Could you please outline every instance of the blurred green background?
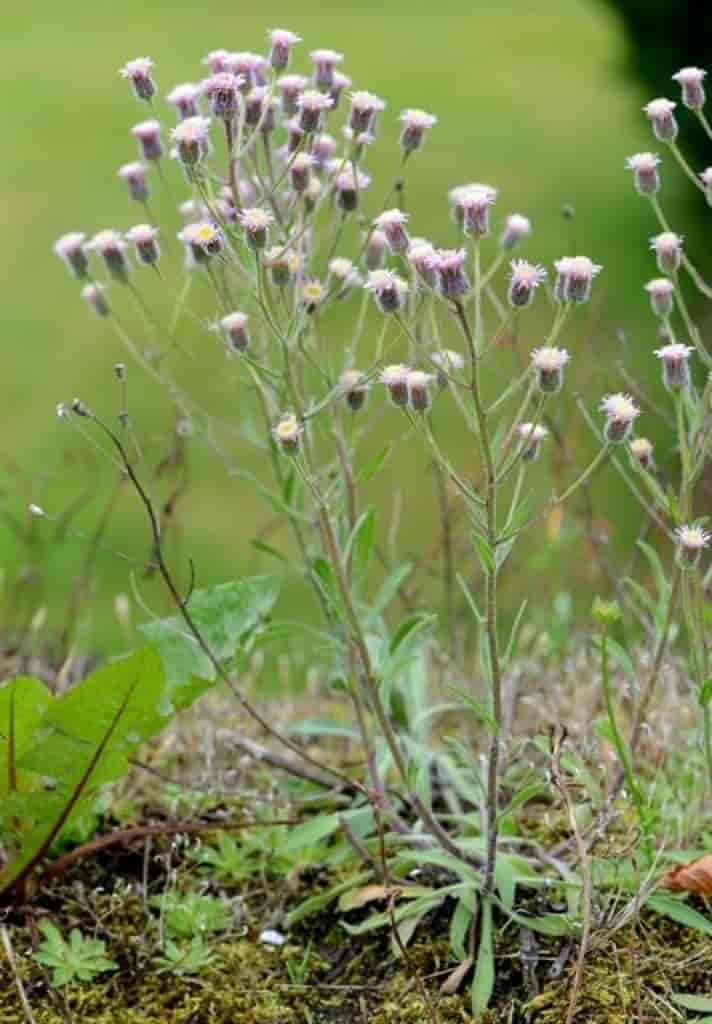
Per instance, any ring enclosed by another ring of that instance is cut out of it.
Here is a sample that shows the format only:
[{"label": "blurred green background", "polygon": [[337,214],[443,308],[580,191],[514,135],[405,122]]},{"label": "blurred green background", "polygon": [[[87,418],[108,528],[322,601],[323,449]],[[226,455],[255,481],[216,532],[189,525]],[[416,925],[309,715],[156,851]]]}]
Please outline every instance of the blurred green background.
[{"label": "blurred green background", "polygon": [[[591,405],[608,388],[621,386],[614,364],[626,351],[653,394],[660,395],[651,349],[657,339],[641,284],[654,273],[647,242],[655,229],[648,206],[636,196],[624,164],[625,156],[653,145],[640,106],[650,95],[626,70],[632,42],[614,9],[592,0],[445,0],[437,5],[409,2],[227,4],[224,0],[151,0],[75,0],[70,4],[34,0],[4,12],[0,72],[6,112],[6,145],[0,170],[4,253],[1,263],[4,331],[0,456],[4,519],[0,522],[0,563],[5,573],[4,624],[21,627],[41,605],[51,630],[62,631],[75,613],[71,588],[89,548],[73,535],[58,544],[55,524],[29,522],[25,507],[33,500],[60,518],[76,501],[81,508],[70,530],[89,534],[103,513],[116,477],[111,465],[55,419],[55,404],[78,395],[109,419],[119,410],[112,364],[126,356],[111,331],[84,308],[76,286],[50,251],[55,238],[69,230],[124,229],[144,217],[128,200],[115,170],[136,152],[128,128],[146,115],[117,74],[129,57],[152,55],[162,95],[177,82],[201,77],[201,58],[212,48],[263,50],[267,28],[287,26],[304,36],[296,69],[303,70],[308,50],[321,45],[344,50],[353,82],[389,100],[379,142],[368,159],[377,180],[370,202],[383,195],[396,167],[397,111],[407,106],[424,107],[441,119],[427,145],[408,168],[408,203],[415,232],[441,243],[454,240],[447,213],[447,189],[464,181],[483,180],[499,187],[498,218],[515,209],[530,216],[536,229],[525,255],[545,264],[564,254],[585,253],[604,266],[593,304],[582,311],[564,341],[574,353],[570,387],[583,387]],[[190,450],[191,486],[179,505],[180,545],[174,556],[194,558],[200,586],[261,566],[247,544],[266,512],[247,484],[228,477],[218,461],[203,450]],[[563,529],[530,542],[529,563],[541,607],[561,588],[579,590],[585,603],[592,589],[606,589],[578,534]],[[113,608],[116,593],[131,593],[128,562],[101,550],[89,618],[84,608],[78,644],[108,646],[122,636]],[[403,483],[403,549],[416,553],[431,544],[436,502],[421,499],[423,453],[410,449],[390,470],[386,491]],[[190,338],[190,324],[182,336],[191,350],[206,356],[175,371],[196,378],[200,397],[228,419],[240,396],[231,391],[216,350],[203,335]],[[131,408],[138,430],[153,455],[169,451],[170,406],[138,370],[131,373]],[[623,546],[635,536],[638,518],[616,477],[604,472],[597,487],[595,515],[614,532],[613,541]],[[102,543],[138,560],[148,553],[146,526],[134,497],[121,494]],[[688,191],[677,172],[665,179],[665,208],[674,224],[686,226],[690,211]],[[543,301],[521,330],[524,350],[541,341],[549,318]],[[155,203],[168,241],[177,227],[167,195],[157,190]],[[659,53],[655,94],[671,92],[670,75],[678,66]],[[159,588],[138,576],[137,588],[153,609],[165,608]],[[581,435],[581,458],[592,444],[574,409],[560,426]],[[254,450],[235,444],[231,454],[248,467],[260,464]],[[469,440],[451,430],[450,443],[456,457],[467,456]],[[168,308],[163,292],[145,290],[158,309]],[[167,170],[173,191],[183,188],[177,168]],[[172,125],[172,113],[159,101],[160,117]],[[642,429],[656,440],[661,427],[648,423]],[[521,591],[521,580],[509,588],[512,603]],[[571,221],[561,215],[565,204],[576,212]],[[132,594],[133,616],[144,617]]]}]

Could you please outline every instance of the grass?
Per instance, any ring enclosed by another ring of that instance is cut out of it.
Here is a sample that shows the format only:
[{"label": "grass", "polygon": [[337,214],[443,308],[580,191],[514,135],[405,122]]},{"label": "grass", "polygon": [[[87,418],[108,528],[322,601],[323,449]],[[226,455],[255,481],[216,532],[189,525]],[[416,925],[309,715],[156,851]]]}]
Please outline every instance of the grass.
[{"label": "grass", "polygon": [[[413,230],[444,242],[450,237],[445,198],[448,187],[466,180],[491,181],[501,189],[498,211],[521,210],[533,218],[536,235],[527,252],[543,263],[567,252],[586,252],[605,266],[597,307],[566,341],[576,354],[571,383],[596,376],[595,395],[611,386],[622,326],[631,346],[648,352],[654,339],[641,284],[653,270],[645,247],[653,228],[646,205],[637,200],[622,165],[625,155],[651,146],[640,109],[643,98],[621,74],[622,40],[617,22],[596,4],[570,0],[490,4],[449,1],[434,8],[396,0],[389,4],[273,4],[267,13],[255,4],[248,9],[209,0],[198,9],[188,2],[77,2],[68,7],[37,0],[29,11],[18,9],[5,15],[0,79],[10,117],[8,147],[0,174],[6,259],[0,270],[4,299],[5,381],[0,458],[7,511],[27,526],[26,505],[34,500],[58,515],[85,485],[93,499],[77,521],[77,529],[89,532],[116,479],[111,469],[74,436],[62,440],[54,413],[55,402],[78,395],[109,417],[119,407],[111,366],[124,355],[112,335],[86,311],[50,250],[55,237],[71,229],[125,228],[140,218],[130,207],[114,170],[135,153],[127,129],[145,115],[116,74],[125,59],[145,52],[154,56],[161,88],[201,74],[199,58],[215,45],[260,50],[266,27],[284,24],[301,32],[308,48],[347,40],[347,69],[356,83],[389,98],[383,133],[388,143],[375,147],[373,203],[386,191],[396,163],[394,115],[405,105],[436,111],[441,122],[408,173],[408,205],[418,211]],[[263,505],[210,458],[190,453],[191,487],[181,506],[179,557],[195,559],[201,584],[240,574],[251,559],[247,540],[264,518]],[[85,554],[83,542],[47,543],[47,524],[36,524],[26,546],[4,521],[0,525],[0,562],[10,579],[24,566],[32,606],[47,605],[50,629],[62,629],[73,579]],[[126,642],[112,612],[115,594],[129,589],[126,562],[101,552],[92,614],[79,641],[86,645]],[[134,416],[150,451],[159,457],[167,448],[168,404],[135,372],[130,383]],[[221,362],[189,333],[183,340],[196,353],[198,366],[178,360],[175,372],[197,377],[202,400],[216,404],[225,419],[238,398],[225,387]],[[120,499],[105,542],[136,559],[145,558],[149,542],[140,513],[129,493]],[[435,522],[435,501],[423,508],[418,477],[404,471],[403,532],[406,544],[416,551]],[[576,538],[555,523],[547,536],[555,558],[571,574],[565,586],[589,592],[596,573],[566,557]],[[160,602],[158,587],[140,578],[135,585],[152,608]],[[665,203],[673,222],[683,207],[683,194],[673,188]],[[232,449],[239,461],[256,466],[258,457],[241,443]],[[537,343],[545,322],[533,318],[526,346]],[[546,593],[561,589],[563,573],[559,567],[547,579]],[[49,575],[35,584],[32,567],[48,558]],[[423,453],[403,452],[398,458],[412,467]],[[561,218],[563,203],[576,209],[573,222]],[[163,217],[170,208],[165,194],[156,198]],[[178,189],[178,170],[170,168],[171,183]],[[605,473],[601,487],[614,485]],[[673,69],[661,69],[663,83]]]}]

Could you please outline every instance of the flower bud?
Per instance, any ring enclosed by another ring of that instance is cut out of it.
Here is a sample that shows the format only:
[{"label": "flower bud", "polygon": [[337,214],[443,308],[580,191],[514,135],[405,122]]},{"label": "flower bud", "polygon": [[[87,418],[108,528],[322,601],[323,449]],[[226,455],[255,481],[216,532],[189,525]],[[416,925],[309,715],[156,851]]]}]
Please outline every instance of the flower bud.
[{"label": "flower bud", "polygon": [[260,124],[267,109],[268,91],[267,86],[254,86],[247,94],[245,98],[245,112],[244,121],[247,126],[253,128]]},{"label": "flower bud", "polygon": [[276,246],[263,252],[263,263],[269,270],[271,275],[271,279],[274,285],[279,288],[284,288],[289,284],[292,278],[292,274],[290,264],[290,256],[289,252],[285,250],[283,246]]},{"label": "flower bud", "polygon": [[560,302],[584,303],[590,298],[591,288],[593,279],[600,273],[602,267],[593,263],[588,257],[580,256],[576,257],[566,257],[554,262],[557,273],[554,290],[556,299]]},{"label": "flower bud", "polygon": [[702,171],[699,176],[703,184],[707,203],[712,206],[712,166]]},{"label": "flower bud", "polygon": [[642,468],[649,471],[653,471],[655,467],[653,456],[653,444],[646,438],[635,438],[630,443],[630,451],[633,458]]},{"label": "flower bud", "polygon": [[329,264],[329,274],[339,282],[340,286],[338,293],[338,297],[345,295],[348,290],[357,285],[361,284],[361,279],[357,270],[349,259],[338,257],[331,260]]},{"label": "flower bud", "polygon": [[670,343],[655,351],[655,355],[660,358],[663,371],[663,381],[666,388],[672,390],[690,387],[689,357],[695,348],[679,343]]},{"label": "flower bud", "polygon": [[311,153],[315,166],[322,170],[326,167],[328,163],[333,157],[337,147],[337,143],[333,136],[327,133],[321,133],[313,137],[312,144]]},{"label": "flower bud", "polygon": [[635,418],[641,413],[632,398],[628,395],[620,393],[616,393],[607,396],[603,399],[600,408],[606,415],[606,422],[604,432],[606,440],[611,443],[621,443],[629,439]]},{"label": "flower bud", "polygon": [[244,231],[249,246],[255,250],[264,249],[267,243],[268,231],[274,220],[274,216],[267,210],[258,207],[246,208],[238,214],[238,220]]},{"label": "flower bud", "polygon": [[334,184],[336,205],[345,213],[354,211],[358,208],[360,192],[368,188],[372,178],[357,168],[355,175],[353,168],[347,167],[337,175]]},{"label": "flower bud", "polygon": [[683,105],[689,109],[699,112],[704,106],[706,97],[703,82],[707,71],[696,67],[685,67],[671,77],[681,86]]},{"label": "flower bud", "polygon": [[364,405],[368,396],[369,386],[364,374],[360,371],[354,369],[345,370],[340,376],[339,383],[343,391],[346,402],[351,411],[355,412],[361,409]]},{"label": "flower bud", "polygon": [[377,304],[383,313],[393,313],[399,311],[404,305],[408,289],[406,282],[393,272],[386,270],[374,270],[369,273],[365,289],[373,294]]},{"label": "flower bud", "polygon": [[142,163],[136,161],[125,164],[120,167],[117,174],[127,184],[130,198],[136,201],[145,202],[148,198],[149,194],[149,190],[146,178],[146,172]]},{"label": "flower bud", "polygon": [[650,122],[656,137],[661,141],[670,142],[674,141],[678,133],[678,125],[674,113],[676,103],[665,98],[659,98],[649,102],[643,109]]},{"label": "flower bud", "polygon": [[122,77],[130,82],[137,99],[150,101],[157,91],[151,73],[154,63],[151,58],[143,57],[129,61],[119,72]]},{"label": "flower bud", "polygon": [[377,114],[385,109],[386,105],[383,100],[368,91],[359,90],[351,94],[351,107],[349,119],[349,126],[354,134],[368,133],[372,131]]},{"label": "flower bud", "polygon": [[453,206],[453,214],[456,221],[462,228],[465,235],[477,238],[486,236],[490,231],[489,216],[490,208],[497,198],[497,190],[488,185],[474,183],[453,188],[450,193],[450,200]]},{"label": "flower bud", "polygon": [[350,77],[338,71],[334,71],[333,80],[328,92],[328,94],[332,101],[333,105],[331,109],[335,110],[339,107],[341,97],[344,91],[350,89],[352,85],[352,81]]},{"label": "flower bud", "polygon": [[158,235],[158,229],[146,224],[141,224],[132,227],[127,231],[125,236],[127,241],[134,246],[138,260],[145,265],[154,265],[160,257],[160,250],[156,240]]},{"label": "flower bud", "polygon": [[658,268],[662,274],[675,273],[681,265],[683,248],[683,240],[681,236],[665,231],[651,239],[651,248],[655,251]]},{"label": "flower bud", "polygon": [[519,425],[517,432],[521,442],[521,453],[524,460],[531,461],[535,460],[540,454],[541,443],[544,438],[548,436],[549,432],[543,425],[527,422]]},{"label": "flower bud", "polygon": [[657,278],[648,282],[644,287],[650,296],[651,306],[653,311],[657,316],[666,317],[672,313],[674,304],[674,284],[667,278]]},{"label": "flower bud", "polygon": [[291,51],[292,47],[302,41],[300,37],[291,31],[282,29],[276,29],[269,32],[270,42],[271,46],[269,58],[272,68],[278,71],[282,71],[288,67],[291,59]]},{"label": "flower bud", "polygon": [[420,148],[423,143],[426,132],[437,123],[437,117],[419,109],[405,109],[400,115],[399,119],[402,125],[402,132],[400,138],[400,145],[405,154],[409,154]]},{"label": "flower bud", "polygon": [[411,240],[407,253],[407,259],[423,282],[430,288],[435,289],[438,284],[438,268],[439,256],[433,245],[426,239],[418,238]]},{"label": "flower bud", "polygon": [[297,74],[283,75],[277,82],[277,87],[280,93],[282,110],[285,117],[289,118],[297,114],[299,107],[298,105],[299,97],[304,91],[308,84],[308,80],[305,76]]},{"label": "flower bud", "polygon": [[406,382],[409,402],[412,409],[416,412],[425,412],[430,406],[431,400],[428,388],[434,378],[434,376],[421,370],[414,369],[407,372]]},{"label": "flower bud", "polygon": [[96,315],[103,317],[110,315],[110,308],[107,301],[104,287],[98,283],[91,283],[84,286],[81,291],[81,296],[87,303]]},{"label": "flower bud", "polygon": [[215,73],[203,82],[201,88],[202,93],[207,97],[210,111],[214,117],[227,121],[233,120],[239,111],[239,94],[238,90],[241,80],[229,71]]},{"label": "flower bud", "polygon": [[408,367],[402,364],[393,364],[384,368],[379,377],[379,381],[386,386],[390,400],[396,407],[403,407],[407,405],[409,396],[408,387],[408,376],[410,371]]},{"label": "flower bud", "polygon": [[128,275],[129,266],[126,257],[126,244],[120,233],[109,228],[96,234],[87,247],[99,253],[110,275],[120,280],[125,281]]},{"label": "flower bud", "polygon": [[248,323],[248,315],[242,312],[234,312],[225,316],[219,321],[219,325],[222,331],[226,341],[227,347],[230,352],[242,352],[246,350],[249,344]]},{"label": "flower bud", "polygon": [[513,249],[525,238],[531,234],[532,228],[530,220],[526,217],[519,214],[515,213],[509,215],[506,219],[504,228],[499,240],[500,247],[506,251]]},{"label": "flower bud", "polygon": [[325,114],[333,105],[333,101],[330,96],[313,89],[307,89],[299,95],[297,103],[299,114],[299,126],[304,133],[314,133],[322,130]]},{"label": "flower bud", "polygon": [[369,270],[379,269],[383,266],[387,244],[387,239],[383,231],[376,229],[370,233],[366,244],[364,258],[366,266]]},{"label": "flower bud", "polygon": [[309,153],[301,152],[294,157],[290,167],[290,172],[291,187],[296,193],[300,194],[306,191],[310,183],[312,169],[314,162],[313,158]]},{"label": "flower bud", "polygon": [[511,271],[508,298],[510,305],[515,308],[520,308],[528,306],[532,303],[535,291],[546,277],[546,270],[541,266],[532,264],[524,260],[514,260],[511,264]]},{"label": "flower bud", "polygon": [[675,529],[674,533],[677,544],[678,564],[684,569],[692,569],[698,564],[702,550],[707,547],[712,536],[700,526],[694,525],[681,525]]},{"label": "flower bud", "polygon": [[179,120],[184,120],[193,117],[198,116],[200,112],[198,102],[201,92],[200,87],[193,83],[183,83],[174,87],[166,96],[166,102],[175,108]]},{"label": "flower bud", "polygon": [[323,187],[318,178],[312,177],[306,189],[303,194],[303,198],[306,210],[309,214],[315,209],[323,193]]},{"label": "flower bud", "polygon": [[333,83],[335,67],[343,61],[343,54],[337,52],[329,49],[318,49],[310,52],[310,58],[314,66],[313,79],[314,85],[318,88],[329,89]]},{"label": "flower bud", "polygon": [[131,133],[138,142],[140,153],[143,159],[151,161],[159,161],[163,154],[163,145],[161,139],[161,131],[160,124],[156,119],[151,119],[135,125],[131,128]]},{"label": "flower bud", "polygon": [[438,288],[443,298],[448,299],[460,299],[469,289],[470,285],[464,269],[467,254],[465,248],[456,250],[438,250],[436,254],[436,261],[435,266]]},{"label": "flower bud", "polygon": [[658,169],[661,160],[657,155],[650,152],[641,152],[626,158],[625,167],[633,172],[635,188],[641,195],[654,195],[660,190],[661,184]]},{"label": "flower bud", "polygon": [[89,263],[85,247],[85,234],[80,232],[71,232],[60,237],[54,245],[54,252],[65,263],[71,274],[80,280],[86,278]]},{"label": "flower bud", "polygon": [[545,346],[533,350],[531,355],[532,363],[535,372],[537,386],[542,393],[548,394],[557,392],[563,387],[564,369],[570,358],[567,350],[554,347]]},{"label": "flower bud", "polygon": [[177,157],[190,180],[194,173],[195,169],[203,160],[208,153],[210,148],[209,137],[210,119],[200,116],[186,118],[171,131],[171,137],[176,146],[171,154]]},{"label": "flower bud", "polygon": [[438,385],[441,389],[447,388],[449,384],[449,380],[453,373],[464,368],[464,360],[460,353],[448,349],[444,349],[433,353],[430,358],[432,363],[437,367],[437,372],[436,376]]},{"label": "flower bud", "polygon": [[283,454],[291,456],[298,454],[300,447],[300,438],[304,428],[299,425],[297,418],[292,414],[285,414],[273,430],[273,435],[277,443]]}]

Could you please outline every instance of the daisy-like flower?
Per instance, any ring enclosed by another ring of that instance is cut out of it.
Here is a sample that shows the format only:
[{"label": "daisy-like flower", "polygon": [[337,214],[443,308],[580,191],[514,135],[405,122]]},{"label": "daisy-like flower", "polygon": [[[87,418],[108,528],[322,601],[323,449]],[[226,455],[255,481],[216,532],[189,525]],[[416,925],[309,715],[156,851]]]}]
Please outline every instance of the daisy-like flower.
[{"label": "daisy-like flower", "polygon": [[266,246],[269,228],[274,223],[274,216],[270,211],[257,207],[243,209],[238,215],[239,222],[245,233],[248,244],[254,249],[262,249]]},{"label": "daisy-like flower", "polygon": [[399,311],[404,305],[408,289],[406,282],[393,272],[388,270],[380,269],[369,272],[364,288],[373,295],[377,304],[383,313],[393,313]]},{"label": "daisy-like flower", "polygon": [[532,461],[538,457],[540,453],[541,443],[549,434],[548,429],[542,425],[531,422],[520,423],[517,431],[522,447],[522,458],[528,461]]},{"label": "daisy-like flower", "polygon": [[359,194],[371,185],[371,177],[357,168],[355,175],[353,168],[347,167],[338,174],[334,182],[336,205],[345,212],[352,212],[358,207],[359,199]]},{"label": "daisy-like flower", "polygon": [[269,32],[270,46],[270,53],[269,58],[271,66],[276,70],[280,71],[286,69],[290,64],[292,47],[301,42],[301,37],[291,31],[283,29],[274,29]]},{"label": "daisy-like flower", "polygon": [[111,276],[123,281],[127,278],[129,267],[126,255],[126,244],[121,234],[113,229],[105,229],[96,234],[88,244],[87,248],[98,253],[102,258],[107,270]]},{"label": "daisy-like flower", "polygon": [[324,299],[325,295],[325,291],[324,286],[320,280],[315,278],[306,281],[302,287],[301,296],[307,312],[311,314],[318,308]]},{"label": "daisy-like flower", "polygon": [[443,298],[448,299],[457,299],[466,294],[470,287],[469,282],[464,270],[467,255],[465,249],[455,250],[437,250],[437,260],[435,266],[437,277],[437,286]]},{"label": "daisy-like flower", "polygon": [[207,97],[210,111],[214,117],[227,121],[233,120],[239,111],[239,86],[243,80],[229,71],[223,71],[212,75],[201,84],[201,92]]},{"label": "daisy-like flower", "polygon": [[102,317],[108,316],[110,312],[110,308],[106,296],[105,288],[100,283],[89,283],[82,288],[81,293],[81,297],[95,314]]},{"label": "daisy-like flower", "polygon": [[406,383],[410,407],[416,412],[425,412],[430,407],[431,401],[429,390],[430,385],[434,379],[434,375],[418,369],[412,369],[407,372]]},{"label": "daisy-like flower", "polygon": [[219,326],[225,339],[227,347],[230,352],[242,352],[246,350],[249,344],[248,321],[248,315],[241,311],[237,311],[226,315],[220,319]]},{"label": "daisy-like flower", "polygon": [[156,86],[151,73],[154,66],[153,60],[148,57],[141,57],[129,61],[120,70],[120,75],[131,83],[136,98],[141,100],[150,101],[156,93]]},{"label": "daisy-like flower", "polygon": [[392,252],[401,253],[408,251],[410,240],[405,226],[408,220],[408,215],[398,209],[391,209],[381,213],[374,221],[376,228],[382,231]]},{"label": "daisy-like flower", "polygon": [[379,376],[379,382],[386,386],[390,400],[396,407],[405,407],[408,403],[408,376],[411,371],[406,365],[400,364],[393,364],[385,367]]},{"label": "daisy-like flower", "polygon": [[138,260],[145,265],[153,265],[160,259],[160,251],[157,241],[159,232],[157,228],[146,224],[140,224],[132,227],[127,231],[125,237],[128,242],[134,246]]},{"label": "daisy-like flower", "polygon": [[504,228],[500,236],[499,242],[500,246],[503,250],[508,251],[516,247],[522,240],[530,235],[532,231],[531,221],[526,217],[518,213],[514,213],[507,216]]},{"label": "daisy-like flower", "polygon": [[672,390],[690,387],[689,357],[694,352],[694,348],[680,343],[673,343],[665,345],[654,352],[661,361],[663,372],[663,381],[666,388]]},{"label": "daisy-like flower", "polygon": [[402,125],[402,130],[400,138],[400,145],[405,154],[409,154],[420,148],[423,143],[425,135],[437,122],[436,116],[419,109],[407,109],[401,112],[399,119]]},{"label": "daisy-like flower", "polygon": [[136,201],[145,202],[149,195],[149,190],[146,178],[146,170],[142,163],[135,161],[123,165],[118,169],[117,174],[127,185],[130,198]]},{"label": "daisy-like flower", "polygon": [[633,458],[643,469],[650,471],[654,469],[653,446],[648,438],[634,438],[630,443],[630,451]]},{"label": "daisy-like flower", "polygon": [[188,223],[179,233],[177,237],[186,247],[189,265],[205,265],[209,260],[223,251],[224,241],[222,233],[216,225],[206,220]]},{"label": "daisy-like flower", "polygon": [[295,115],[298,111],[298,100],[300,95],[304,92],[308,85],[308,80],[304,75],[297,74],[282,75],[278,80],[277,85],[281,98],[281,104],[284,115],[289,118]]},{"label": "daisy-like flower", "polygon": [[198,116],[194,116],[181,121],[171,132],[171,138],[175,145],[173,153],[178,159],[189,177],[197,166],[210,151],[209,132],[211,122],[209,118]]},{"label": "daisy-like flower", "polygon": [[671,77],[681,86],[683,105],[689,109],[699,111],[703,108],[706,99],[704,86],[705,70],[695,67],[685,67]]},{"label": "daisy-like flower", "polygon": [[613,443],[620,443],[628,440],[631,433],[634,421],[641,413],[631,396],[621,393],[615,393],[604,397],[601,403],[600,410],[606,415],[606,423],[604,433],[607,441]]},{"label": "daisy-like flower", "polygon": [[299,423],[295,415],[290,413],[283,416],[273,430],[273,436],[282,453],[291,456],[298,454],[300,447],[300,439],[304,429]]},{"label": "daisy-like flower", "polygon": [[165,97],[167,103],[174,107],[180,121],[188,118],[198,116],[199,112],[198,102],[201,92],[201,88],[197,85],[193,83],[181,83],[173,88]]},{"label": "daisy-like flower", "polygon": [[386,103],[376,95],[364,90],[359,90],[351,93],[351,107],[349,119],[349,126],[355,135],[362,133],[371,133],[378,113],[382,112],[386,108]]},{"label": "daisy-like flower", "polygon": [[304,133],[313,133],[321,130],[326,112],[335,104],[330,96],[315,89],[306,89],[298,95],[297,104],[299,115],[299,126]]},{"label": "daisy-like flower", "polygon": [[81,280],[86,277],[89,263],[85,248],[86,235],[81,232],[71,232],[61,236],[54,244],[54,252],[65,264],[73,276]]},{"label": "daisy-like flower", "polygon": [[419,277],[431,288],[436,288],[438,283],[438,263],[439,259],[438,252],[429,240],[421,238],[413,238],[407,250],[407,259],[415,269]]},{"label": "daisy-like flower", "polygon": [[655,194],[659,191],[661,183],[658,168],[661,161],[657,154],[649,152],[641,152],[626,158],[625,167],[633,172],[635,188],[640,194],[647,195]]},{"label": "daisy-like flower", "polygon": [[432,353],[430,359],[437,369],[437,374],[436,374],[438,386],[442,389],[448,388],[449,378],[456,372],[460,370],[464,367],[464,359],[461,354],[453,350],[445,349]]},{"label": "daisy-like flower", "polygon": [[602,267],[593,263],[588,257],[582,256],[564,257],[554,263],[557,274],[554,290],[556,298],[560,302],[584,303],[590,298],[591,288],[593,279],[600,273]]},{"label": "daisy-like flower", "polygon": [[465,235],[472,236],[476,238],[484,237],[489,233],[490,227],[489,218],[490,208],[497,198],[498,193],[496,189],[486,184],[472,183],[463,186],[459,186],[451,190],[449,195],[455,220],[462,228]]},{"label": "daisy-like flower", "polygon": [[366,267],[370,270],[378,269],[382,267],[385,259],[385,255],[388,243],[384,232],[376,229],[369,234],[366,244],[364,256]]},{"label": "daisy-like flower", "polygon": [[678,556],[678,563],[684,568],[694,568],[698,562],[703,550],[709,545],[712,535],[700,526],[683,524],[676,528],[674,533],[677,544]]},{"label": "daisy-like flower", "polygon": [[347,369],[340,374],[339,385],[343,391],[346,402],[351,411],[355,412],[361,409],[365,404],[370,386],[365,376],[361,371],[354,369]]},{"label": "daisy-like flower", "polygon": [[546,271],[542,266],[533,264],[523,260],[514,260],[511,264],[511,272],[508,293],[508,299],[513,308],[522,308],[531,304],[536,290],[546,277]]},{"label": "daisy-like flower", "polygon": [[647,282],[644,288],[650,296],[651,306],[653,311],[657,316],[666,317],[672,313],[674,304],[674,284],[667,278],[657,278]]},{"label": "daisy-like flower", "polygon": [[313,79],[314,83],[317,88],[328,89],[332,86],[336,67],[343,62],[343,54],[330,49],[318,49],[310,52],[310,58],[314,66]]},{"label": "daisy-like flower", "polygon": [[705,197],[708,204],[712,206],[712,166],[702,171],[699,176],[703,184],[705,192]]},{"label": "daisy-like flower", "polygon": [[659,140],[667,142],[674,141],[678,133],[678,125],[674,113],[677,103],[666,98],[657,98],[645,105],[643,109],[651,124],[654,134]]},{"label": "daisy-like flower", "polygon": [[161,138],[161,127],[159,122],[153,118],[134,125],[131,129],[131,133],[137,141],[142,158],[151,161],[159,161],[163,154],[163,146]]},{"label": "daisy-like flower", "polygon": [[668,274],[675,273],[681,265],[683,249],[683,238],[675,233],[666,231],[661,233],[650,240],[650,248],[655,251],[658,268],[661,273]]},{"label": "daisy-like flower", "polygon": [[558,392],[563,385],[564,369],[570,358],[567,350],[549,346],[544,346],[533,350],[531,354],[532,364],[535,372],[537,385],[540,391],[547,394]]}]

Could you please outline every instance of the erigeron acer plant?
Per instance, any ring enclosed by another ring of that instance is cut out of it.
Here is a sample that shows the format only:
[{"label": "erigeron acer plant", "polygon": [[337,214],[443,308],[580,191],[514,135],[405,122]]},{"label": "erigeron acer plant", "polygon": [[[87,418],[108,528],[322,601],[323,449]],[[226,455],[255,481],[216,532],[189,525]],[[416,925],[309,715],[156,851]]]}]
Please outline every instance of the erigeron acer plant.
[{"label": "erigeron acer plant", "polygon": [[[626,658],[611,634],[619,612],[599,604],[596,610],[608,731],[620,763],[619,779],[603,800],[592,794],[600,825],[624,782],[641,824],[647,869],[652,869],[654,822],[636,754],[676,620],[684,618],[712,787],[709,646],[704,605],[704,556],[710,537],[695,505],[695,491],[712,448],[710,358],[681,285],[682,273],[709,299],[712,292],[662,213],[660,157],[646,152],[627,159],[638,192],[649,200],[662,232],[652,240],[659,276],[646,285],[663,340],[656,352],[673,406],[682,473],[675,491],[659,481],[650,442],[633,435],[646,400],[625,390],[598,397],[599,414],[582,409],[600,444],[591,462],[537,508],[531,493],[551,431],[551,408],[566,399],[567,336],[577,307],[587,304],[602,268],[587,256],[565,255],[548,269],[514,254],[532,235],[528,218],[512,213],[495,229],[499,191],[486,183],[456,184],[449,193],[451,228],[443,209],[442,241],[417,237],[418,213],[405,210],[405,173],[436,123],[435,115],[416,109],[402,111],[398,181],[378,206],[368,169],[387,103],[369,91],[351,91],[337,51],[314,50],[311,77],[288,71],[297,35],[275,31],[269,56],[218,50],[205,57],[209,78],[173,88],[166,98],[179,122],[172,128],[161,122],[151,59],[131,60],[121,71],[152,116],[131,128],[141,159],[118,170],[143,221],[127,232],[68,233],[55,244],[91,308],[118,336],[132,358],[174,401],[183,424],[229,462],[214,436],[210,416],[172,376],[167,352],[193,282],[204,286],[213,310],[209,323],[194,315],[195,332],[220,341],[240,380],[240,404],[255,407],[262,421],[261,441],[275,489],[267,498],[285,519],[323,619],[319,639],[351,705],[366,767],[365,778],[348,778],[266,722],[239,689],[232,665],[205,635],[164,554],[160,523],[134,457],[126,412],[116,429],[79,399],[70,410],[109,442],[149,516],[154,560],[177,607],[174,621],[147,627],[174,673],[224,679],[276,745],[268,750],[242,739],[244,751],[320,786],[342,786],[370,816],[355,834],[349,815],[330,817],[321,839],[341,826],[386,893],[395,893],[415,865],[436,864],[458,881],[379,917],[403,943],[398,927],[451,897],[457,900],[452,935],[454,954],[474,967],[473,1008],[477,1013],[488,1004],[494,983],[493,910],[550,935],[577,929],[577,916],[525,915],[514,906],[515,886],[539,886],[546,873],[538,856],[526,857],[499,839],[507,803],[524,806],[534,790],[503,788],[512,743],[504,725],[503,694],[525,608],[507,638],[500,622],[498,584],[523,532],[578,493],[605,462],[613,463],[673,552],[669,581],[659,589],[663,612],[650,619],[646,592],[636,584],[619,594],[653,634],[655,657],[646,678],[636,678],[637,703],[629,733],[620,725],[609,678],[609,658]],[[463,590],[477,640],[478,676],[487,700],[469,692],[472,666],[451,641],[446,673],[487,738],[478,764],[471,735],[444,749],[422,723],[432,715],[422,683],[426,646],[437,643],[432,615],[417,611],[391,629],[388,608],[409,570],[396,565],[378,590],[371,564],[380,546],[375,508],[363,505],[362,485],[389,462],[390,444],[375,461],[363,462],[376,410],[388,399],[390,430],[413,441],[464,510],[479,570],[477,594],[455,570],[449,497],[443,504],[444,623],[452,634],[458,585]],[[145,266],[167,279],[159,241],[175,236],[184,248],[187,286],[177,289],[172,324],[158,324],[144,294]],[[502,386],[497,341],[536,303],[549,303],[552,325],[531,351],[529,361]],[[673,102],[657,99],[645,107],[655,134],[709,200],[712,171],[692,172],[680,151]],[[182,229],[153,223],[151,189],[172,175],[171,161],[180,169],[185,189]],[[475,472],[457,465],[438,426],[438,406],[453,406],[478,455]],[[158,359],[124,326],[123,303],[138,303],[163,352]],[[704,113],[703,73],[688,68],[679,74],[685,104],[710,132]],[[342,337],[323,343],[333,315],[350,310]],[[578,848],[584,865],[598,830],[594,827]],[[433,799],[434,774],[447,793],[442,804]],[[592,908],[578,903],[585,925]],[[584,927],[582,957],[591,935]]]}]

